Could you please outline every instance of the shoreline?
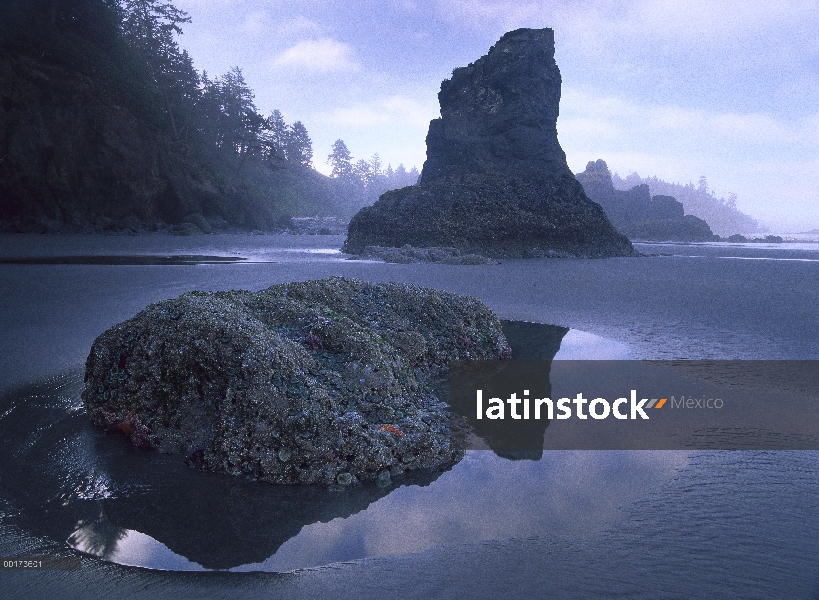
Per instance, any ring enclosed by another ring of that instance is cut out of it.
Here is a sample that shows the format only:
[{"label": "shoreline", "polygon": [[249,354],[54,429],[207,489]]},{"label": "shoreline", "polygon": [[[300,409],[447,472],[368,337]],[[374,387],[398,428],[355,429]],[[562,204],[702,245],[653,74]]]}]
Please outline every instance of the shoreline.
[{"label": "shoreline", "polygon": [[[47,237],[31,235],[20,238],[0,235],[0,256],[141,255],[173,254],[246,257],[235,263],[135,266],[34,264],[0,265],[0,287],[6,308],[0,316],[0,351],[7,358],[0,366],[0,386],[23,383],[38,375],[52,375],[84,360],[93,340],[104,330],[133,316],[148,304],[194,290],[260,289],[279,283],[341,275],[376,282],[397,281],[478,297],[503,319],[549,323],[580,330],[629,345],[637,358],[819,358],[819,319],[805,313],[803,307],[819,305],[819,285],[814,285],[819,248],[813,244],[784,249],[740,248],[716,245],[638,246],[643,253],[659,249],[674,254],[646,260],[619,258],[596,260],[548,258],[504,260],[501,265],[404,264],[347,260],[336,250],[343,237],[295,236],[103,237],[85,236]],[[804,280],[804,284],[783,295],[766,282]],[[726,258],[761,258],[765,260],[730,260]],[[680,330],[680,323],[696,324]]]},{"label": "shoreline", "polygon": [[[63,237],[86,236],[105,238],[114,237],[168,237],[177,238],[223,236],[278,236],[282,235],[297,236],[341,236],[346,238],[346,223],[329,227],[322,224],[323,218],[306,217],[293,219],[316,220],[316,224],[294,229],[286,228],[271,230],[225,228],[208,232],[199,231],[174,230],[172,226],[149,230],[145,229],[135,230],[102,230],[98,231],[76,230],[64,230],[40,232],[14,231],[9,227],[0,229],[0,237],[11,236]],[[745,244],[783,244],[807,242],[819,242],[819,231],[809,231],[807,232],[781,232],[774,234],[768,234],[764,237],[755,237],[762,234],[741,234],[744,240],[730,239],[731,236],[715,236],[719,239],[705,240],[657,240],[634,238],[628,240],[633,244],[677,244],[681,245],[722,243],[738,245]],[[792,236],[812,236],[812,239],[804,240]],[[773,237],[782,239],[767,239]]]}]

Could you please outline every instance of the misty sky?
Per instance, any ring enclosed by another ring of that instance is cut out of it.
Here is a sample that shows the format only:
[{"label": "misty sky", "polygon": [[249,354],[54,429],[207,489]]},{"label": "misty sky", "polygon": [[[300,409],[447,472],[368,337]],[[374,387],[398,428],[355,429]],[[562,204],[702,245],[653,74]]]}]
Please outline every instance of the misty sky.
[{"label": "misty sky", "polygon": [[303,121],[312,137],[316,169],[328,173],[326,158],[335,139],[343,138],[356,160],[378,152],[385,164],[423,167],[428,120],[439,116],[437,96],[441,81],[454,69],[481,57],[505,31],[521,27],[550,27],[555,29],[557,62],[564,82],[557,132],[572,171],[582,171],[587,161],[602,158],[623,177],[634,171],[683,184],[705,175],[718,196],[737,193],[739,208],[779,229],[796,230],[819,227],[819,35],[819,1],[638,0],[520,1],[502,0],[310,0],[174,0],[192,18],[179,42],[191,53],[197,68],[215,76],[238,64],[256,95],[256,105],[265,114],[278,107],[288,122]]}]

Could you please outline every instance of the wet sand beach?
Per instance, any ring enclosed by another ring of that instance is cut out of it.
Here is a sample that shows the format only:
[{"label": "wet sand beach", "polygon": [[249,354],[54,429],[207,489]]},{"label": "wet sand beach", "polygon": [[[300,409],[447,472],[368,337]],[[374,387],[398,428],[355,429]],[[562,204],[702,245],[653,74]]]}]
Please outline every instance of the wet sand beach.
[{"label": "wet sand beach", "polygon": [[[12,597],[293,597],[497,597],[502,595],[606,598],[614,594],[637,598],[725,596],[810,598],[819,592],[819,459],[813,451],[616,451],[547,452],[541,461],[506,461],[484,451],[469,451],[466,460],[425,487],[404,486],[368,502],[366,510],[305,526],[271,561],[257,560],[246,568],[288,572],[174,572],[119,565],[83,555],[80,571],[2,572],[3,586]],[[638,245],[641,252],[667,255],[640,258],[507,260],[498,265],[391,264],[372,261],[349,261],[335,250],[344,239],[337,236],[201,236],[186,238],[156,235],[131,237],[55,236],[0,236],[0,285],[4,309],[0,315],[0,384],[5,400],[28,385],[28,397],[61,397],[76,404],[82,367],[94,337],[153,302],[193,290],[260,289],[276,283],[341,275],[377,282],[399,281],[477,296],[503,319],[547,323],[570,328],[557,358],[819,359],[819,245]],[[0,478],[0,555],[74,555],[65,542],[31,526]],[[156,261],[95,259],[88,256],[164,257]],[[171,260],[167,257],[224,257],[218,260]]]}]

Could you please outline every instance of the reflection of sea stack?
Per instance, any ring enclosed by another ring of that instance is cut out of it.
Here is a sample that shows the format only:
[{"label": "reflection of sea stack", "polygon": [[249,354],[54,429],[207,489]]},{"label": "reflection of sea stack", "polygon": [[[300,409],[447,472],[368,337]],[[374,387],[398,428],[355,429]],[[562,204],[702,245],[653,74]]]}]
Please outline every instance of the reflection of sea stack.
[{"label": "reflection of sea stack", "polygon": [[560,348],[561,342],[570,329],[552,325],[514,321],[502,321],[503,331],[512,348],[512,361],[471,361],[452,365],[450,402],[453,412],[465,418],[471,432],[499,456],[512,460],[527,459],[538,460],[542,457],[545,431],[549,424],[549,419],[517,419],[510,414],[508,419],[494,421],[490,419],[476,419],[476,390],[481,389],[487,400],[494,397],[508,399],[515,392],[521,399],[524,388],[528,388],[534,398],[552,397],[550,374],[552,361]]},{"label": "reflection of sea stack", "polygon": [[559,108],[561,77],[554,59],[554,35],[552,29],[521,29],[505,34],[485,56],[466,67],[455,69],[451,79],[442,82],[439,98],[442,118],[431,121],[427,141],[427,154],[420,185],[384,193],[374,206],[362,209],[351,221],[345,251],[360,252],[367,246],[446,246],[493,256],[513,257],[554,255],[603,256],[623,256],[635,253],[630,243],[612,227],[601,207],[589,200],[571,172],[557,138],[556,124]]}]

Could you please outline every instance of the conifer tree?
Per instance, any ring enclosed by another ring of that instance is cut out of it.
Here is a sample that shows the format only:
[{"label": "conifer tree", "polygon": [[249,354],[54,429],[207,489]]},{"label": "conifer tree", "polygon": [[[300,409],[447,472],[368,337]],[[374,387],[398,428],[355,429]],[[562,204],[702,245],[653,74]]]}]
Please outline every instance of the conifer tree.
[{"label": "conifer tree", "polygon": [[289,129],[286,141],[286,157],[289,162],[305,167],[311,166],[313,152],[312,149],[312,142],[309,136],[306,128],[300,121],[296,121]]},{"label": "conifer tree", "polygon": [[332,145],[332,151],[327,160],[328,163],[332,164],[332,177],[345,181],[352,181],[354,177],[353,173],[352,156],[343,140],[339,139]]},{"label": "conifer tree", "polygon": [[288,127],[280,111],[276,108],[267,119],[266,127],[265,127],[271,148],[279,158],[284,159],[286,155],[286,145],[288,134]]}]

